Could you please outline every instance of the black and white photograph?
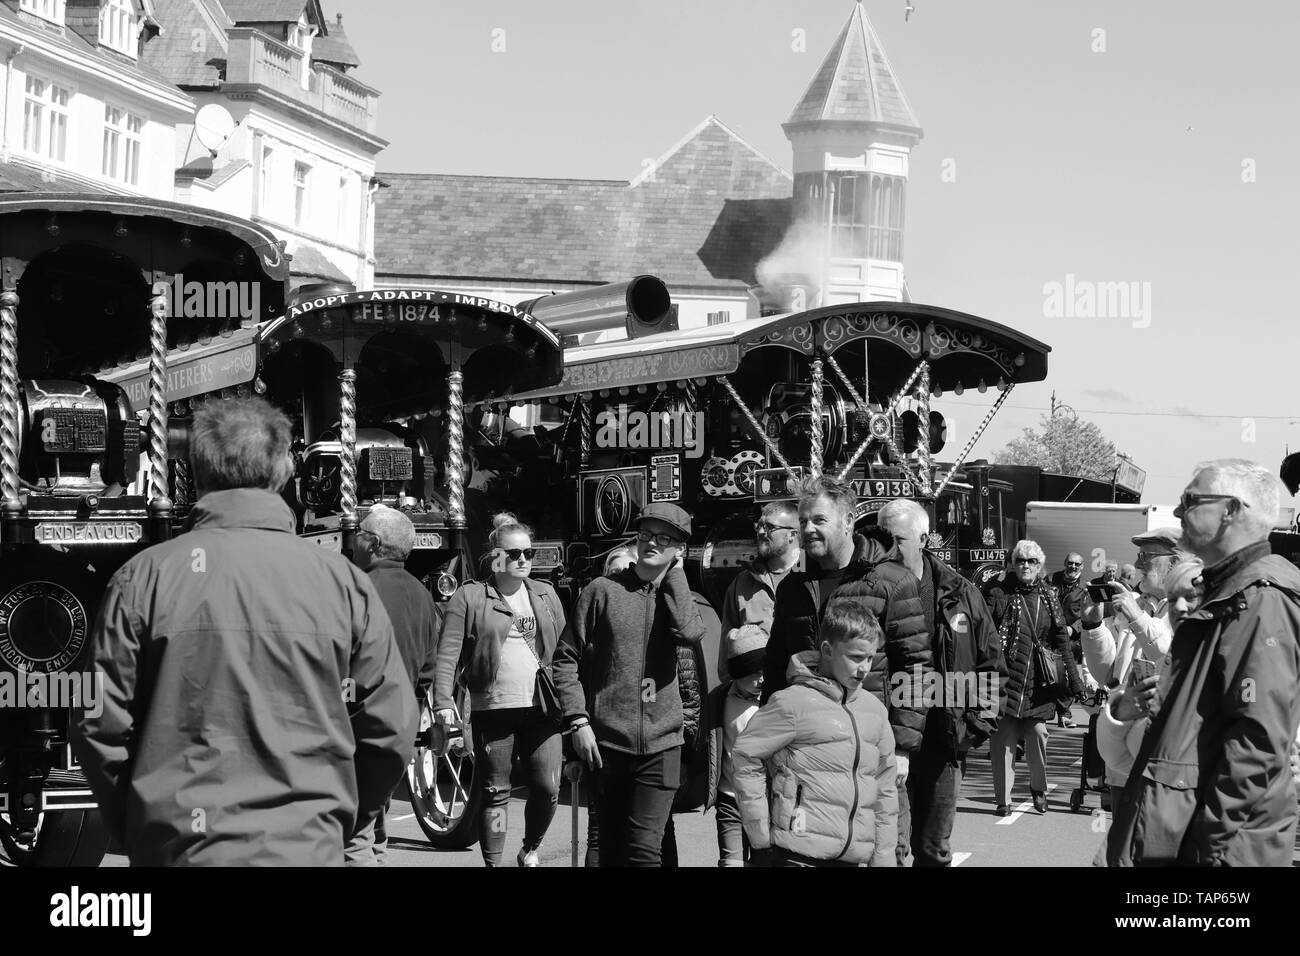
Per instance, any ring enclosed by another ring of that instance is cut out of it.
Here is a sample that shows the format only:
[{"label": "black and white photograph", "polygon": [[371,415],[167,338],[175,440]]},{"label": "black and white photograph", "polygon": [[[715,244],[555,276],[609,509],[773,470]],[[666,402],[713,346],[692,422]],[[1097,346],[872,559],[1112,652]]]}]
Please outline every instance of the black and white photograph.
[{"label": "black and white photograph", "polygon": [[[37,923],[141,937],[188,918],[167,902],[160,868],[372,868],[388,875],[306,875],[305,893],[377,901],[410,868],[1054,868],[1026,885],[1096,887],[1085,930],[1191,929],[1224,941],[1265,925],[1268,878],[1228,882],[1208,869],[1300,867],[1300,335],[1294,333],[1300,202],[1300,7],[1283,1],[979,0],[0,0],[0,869],[29,890]],[[462,873],[402,880],[405,893],[480,893],[493,878]],[[998,880],[956,885],[987,898]]]}]

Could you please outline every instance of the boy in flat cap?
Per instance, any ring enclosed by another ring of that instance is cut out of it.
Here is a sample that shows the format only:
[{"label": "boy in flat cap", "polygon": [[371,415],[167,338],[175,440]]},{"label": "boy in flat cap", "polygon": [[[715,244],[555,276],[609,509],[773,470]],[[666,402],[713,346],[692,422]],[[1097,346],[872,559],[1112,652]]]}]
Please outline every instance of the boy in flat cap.
[{"label": "boy in flat cap", "polygon": [[595,579],[579,596],[555,657],[554,675],[576,752],[597,774],[601,810],[600,865],[660,867],[664,832],[681,778],[681,753],[684,740],[676,645],[698,643],[706,632],[681,563],[691,531],[691,517],[675,504],[651,503],[638,516],[637,563],[613,576]]}]

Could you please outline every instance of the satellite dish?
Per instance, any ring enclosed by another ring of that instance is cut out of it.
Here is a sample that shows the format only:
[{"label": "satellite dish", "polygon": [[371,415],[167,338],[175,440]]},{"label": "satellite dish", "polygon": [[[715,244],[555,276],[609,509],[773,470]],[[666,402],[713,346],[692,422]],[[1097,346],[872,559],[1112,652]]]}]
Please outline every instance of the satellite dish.
[{"label": "satellite dish", "polygon": [[223,145],[235,129],[236,124],[230,113],[222,105],[211,103],[202,107],[197,113],[195,119],[195,136],[205,148],[214,153]]}]

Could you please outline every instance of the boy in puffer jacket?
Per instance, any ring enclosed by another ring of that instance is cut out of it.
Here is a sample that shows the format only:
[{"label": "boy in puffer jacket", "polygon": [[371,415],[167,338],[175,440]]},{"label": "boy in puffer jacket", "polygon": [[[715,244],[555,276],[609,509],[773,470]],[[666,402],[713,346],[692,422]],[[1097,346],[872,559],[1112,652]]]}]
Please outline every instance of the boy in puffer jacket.
[{"label": "boy in puffer jacket", "polygon": [[[735,789],[745,833],[751,845],[751,865],[809,867],[832,866],[896,866],[898,804],[894,742],[887,709],[872,694],[861,689],[884,635],[869,608],[854,599],[833,598],[829,603],[819,629],[820,649],[792,656],[787,672],[789,686],[778,692],[756,713],[738,738],[733,756]],[[771,802],[769,807],[765,770],[771,775]]]}]

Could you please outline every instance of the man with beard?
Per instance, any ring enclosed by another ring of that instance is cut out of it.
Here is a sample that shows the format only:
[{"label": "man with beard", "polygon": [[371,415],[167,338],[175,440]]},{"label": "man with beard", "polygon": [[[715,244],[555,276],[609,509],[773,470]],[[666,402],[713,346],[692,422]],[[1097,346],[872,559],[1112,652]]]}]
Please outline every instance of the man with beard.
[{"label": "man with beard", "polygon": [[[900,795],[908,773],[909,755],[920,747],[926,719],[923,698],[924,674],[931,662],[930,642],[915,576],[903,566],[897,548],[880,540],[885,533],[870,538],[853,533],[857,495],[848,483],[827,475],[806,481],[799,500],[798,511],[807,568],[802,572],[791,572],[777,588],[772,626],[765,657],[763,702],[788,684],[787,672],[793,655],[816,649],[822,615],[833,593],[844,584],[843,596],[856,597],[878,619],[885,637],[864,685],[888,710],[895,739]],[[905,830],[907,811],[900,797],[899,830]],[[899,863],[904,861],[908,847],[900,842]]]},{"label": "man with beard", "polygon": [[923,548],[930,529],[929,515],[917,502],[901,498],[888,504],[879,512],[878,525],[892,535],[904,566],[916,577],[927,631],[931,636],[932,664],[944,696],[940,704],[928,709],[921,746],[915,751],[905,786],[900,786],[900,807],[905,801],[910,809],[910,834],[900,825],[899,834],[900,858],[905,854],[909,841],[917,867],[947,867],[952,861],[950,842],[967,752],[988,740],[999,705],[998,691],[1005,674],[997,628],[977,587]]},{"label": "man with beard", "polygon": [[[770,635],[777,588],[802,557],[797,507],[793,501],[777,501],[766,504],[755,527],[757,555],[751,565],[740,572],[730,585],[723,600],[721,634],[725,636],[745,625],[756,625]],[[718,673],[721,680],[727,673],[728,644],[725,639],[719,645]]]},{"label": "man with beard", "polygon": [[[1065,623],[1070,631],[1071,649],[1077,664],[1083,661],[1081,642],[1083,627],[1081,620],[1084,607],[1087,603],[1087,591],[1082,578],[1083,559],[1080,553],[1072,552],[1066,557],[1063,569],[1052,575],[1051,584],[1057,595],[1064,617]],[[1058,725],[1071,729],[1076,726],[1071,717],[1069,700],[1059,700],[1057,709]]]},{"label": "man with beard", "polygon": [[1296,784],[1288,762],[1300,717],[1300,570],[1272,552],[1267,538],[1278,519],[1281,487],[1277,478],[1253,462],[1227,458],[1200,464],[1174,513],[1181,521],[1184,545],[1205,562],[1200,608],[1182,619],[1170,645],[1168,670],[1162,678],[1148,677],[1136,684],[1155,698],[1141,704],[1153,714],[1109,832],[1108,865],[1290,866],[1297,829]]}]

